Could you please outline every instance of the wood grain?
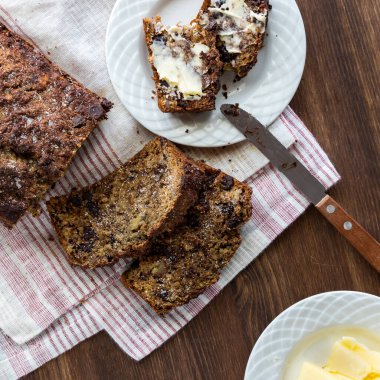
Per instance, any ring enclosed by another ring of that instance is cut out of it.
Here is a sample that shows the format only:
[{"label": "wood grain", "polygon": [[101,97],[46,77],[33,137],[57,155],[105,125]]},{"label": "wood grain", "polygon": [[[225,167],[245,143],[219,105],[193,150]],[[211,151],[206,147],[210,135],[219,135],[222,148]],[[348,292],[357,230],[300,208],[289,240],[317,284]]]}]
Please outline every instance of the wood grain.
[{"label": "wood grain", "polygon": [[[161,348],[138,364],[122,352],[104,332],[86,341],[24,378],[29,380],[60,379],[242,379],[250,352],[258,337],[270,321],[286,308],[300,299],[320,292],[347,289],[367,292],[380,295],[380,276],[355,250],[314,208],[310,208],[253,263],[244,271],[194,320]],[[376,239],[380,240],[380,167],[379,163],[380,145],[380,83],[378,69],[380,65],[380,3],[376,0],[321,0],[317,1],[297,0],[305,22],[308,44],[306,68],[300,87],[291,104],[325,149],[342,176],[342,181],[330,192]]]}]

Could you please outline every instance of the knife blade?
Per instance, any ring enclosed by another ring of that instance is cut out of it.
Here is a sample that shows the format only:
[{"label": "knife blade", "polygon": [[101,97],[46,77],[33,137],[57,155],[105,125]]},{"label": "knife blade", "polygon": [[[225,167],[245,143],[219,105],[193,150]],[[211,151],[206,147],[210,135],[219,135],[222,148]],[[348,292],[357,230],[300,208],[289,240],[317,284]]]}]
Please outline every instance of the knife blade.
[{"label": "knife blade", "polygon": [[372,236],[334,200],[331,196],[327,195],[324,187],[308,170],[304,165],[281,144],[268,129],[264,126],[253,116],[236,105],[230,104],[222,104],[221,111],[234,126],[269,159],[272,164],[291,181],[322,214],[362,255],[379,273],[380,271],[380,243]]}]

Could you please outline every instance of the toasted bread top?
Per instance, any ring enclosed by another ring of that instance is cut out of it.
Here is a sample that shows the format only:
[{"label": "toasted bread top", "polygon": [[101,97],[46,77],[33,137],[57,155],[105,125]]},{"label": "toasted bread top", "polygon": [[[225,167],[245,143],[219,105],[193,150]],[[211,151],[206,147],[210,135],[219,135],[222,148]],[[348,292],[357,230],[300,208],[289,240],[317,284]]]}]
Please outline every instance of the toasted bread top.
[{"label": "toasted bread top", "polygon": [[8,227],[12,227],[27,210],[34,212],[39,202],[53,183],[61,177],[78,149],[91,132],[106,115],[112,105],[109,101],[96,95],[52,63],[36,48],[0,23],[0,68],[0,218]]}]

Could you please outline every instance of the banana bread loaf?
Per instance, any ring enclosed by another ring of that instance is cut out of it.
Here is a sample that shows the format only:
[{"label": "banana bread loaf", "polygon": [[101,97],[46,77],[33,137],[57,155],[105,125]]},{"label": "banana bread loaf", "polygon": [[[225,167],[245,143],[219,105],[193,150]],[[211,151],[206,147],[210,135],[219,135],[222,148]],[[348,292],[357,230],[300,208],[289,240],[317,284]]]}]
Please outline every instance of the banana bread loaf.
[{"label": "banana bread loaf", "polygon": [[216,34],[217,38],[217,44],[225,70],[234,70],[238,78],[245,77],[257,61],[257,56],[260,49],[262,47],[268,18],[269,5],[268,0],[204,0],[201,10],[197,18],[197,22],[207,30]]},{"label": "banana bread loaf", "polygon": [[11,228],[25,212],[30,211],[34,214],[38,213],[38,204],[52,185],[62,176],[79,148],[94,128],[98,126],[100,120],[104,119],[113,104],[91,92],[51,62],[36,48],[0,23],[0,178],[0,221]]},{"label": "banana bread loaf", "polygon": [[215,98],[220,86],[219,81],[222,65],[215,44],[216,39],[214,34],[207,31],[195,23],[189,26],[182,26],[178,25],[170,27],[163,26],[160,16],[152,19],[148,18],[144,19],[144,27],[150,62],[153,72],[153,78],[155,82],[159,107],[162,112],[207,111],[215,109]]},{"label": "banana bread loaf", "polygon": [[182,221],[187,211],[197,200],[197,193],[204,176],[202,169],[181,153],[173,144],[162,138],[156,138],[150,142],[137,154],[118,169],[97,183],[81,190],[74,191],[68,196],[52,198],[47,204],[50,217],[71,264],[91,268],[112,264],[122,256],[134,257],[144,254],[154,237],[162,232],[171,230]]},{"label": "banana bread loaf", "polygon": [[123,274],[122,279],[125,286],[134,290],[158,313],[165,313],[178,306],[185,304],[200,294],[219,279],[220,272],[228,263],[240,245],[241,240],[239,232],[239,227],[248,220],[251,214],[251,188],[227,175],[212,168],[201,164],[206,170],[207,178],[197,204],[190,209],[186,217],[185,223],[170,233],[165,233],[157,237],[146,255],[136,260],[128,270]]}]

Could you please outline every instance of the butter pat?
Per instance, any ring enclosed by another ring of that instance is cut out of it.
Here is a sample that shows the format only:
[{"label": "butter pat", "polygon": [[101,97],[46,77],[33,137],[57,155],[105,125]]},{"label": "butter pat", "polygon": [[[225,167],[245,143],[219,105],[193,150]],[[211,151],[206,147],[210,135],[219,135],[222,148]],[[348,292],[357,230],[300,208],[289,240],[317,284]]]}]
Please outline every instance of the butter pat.
[{"label": "butter pat", "polygon": [[[183,55],[180,51],[175,53],[179,54],[175,57],[174,57],[171,49],[165,45],[154,42],[151,46],[154,65],[161,80],[165,80],[170,86],[175,87],[186,96],[193,95],[202,95],[202,79],[201,74],[196,71],[195,67],[200,65],[201,61],[199,54],[193,58],[192,62],[186,63]],[[203,51],[202,48],[196,47],[196,51]]]},{"label": "butter pat", "polygon": [[307,362],[303,364],[298,380],[373,380],[380,380],[380,353],[369,349],[352,338],[344,337],[333,345],[331,353],[324,368],[319,367]]},{"label": "butter pat", "polygon": [[[307,362],[303,364],[301,372],[299,377],[298,380],[337,380],[338,378],[321,368],[313,364]],[[345,377],[341,377],[341,380],[346,380],[350,378]]]},{"label": "butter pat", "polygon": [[200,43],[195,43],[193,47],[192,46],[191,51],[193,54],[192,64],[196,69],[200,69],[202,66],[201,53],[208,53],[210,49],[209,48],[208,46]]},{"label": "butter pat", "polygon": [[[168,46],[162,41],[154,41],[151,45],[153,63],[158,73],[160,80],[166,81],[170,86],[183,94],[183,98],[186,99],[203,96],[202,85],[202,68],[203,64],[201,54],[209,52],[209,47],[200,43],[195,43],[191,44],[181,36],[181,27],[175,26],[167,30],[171,37],[175,42],[172,46]],[[187,46],[191,54],[185,52],[184,46]]]},{"label": "butter pat", "polygon": [[372,351],[352,338],[343,338],[343,339],[335,343],[325,368],[331,372],[335,372],[343,374],[354,380],[361,380],[366,379],[370,376],[373,376],[368,379],[372,379],[376,376],[380,376],[380,353]]}]

